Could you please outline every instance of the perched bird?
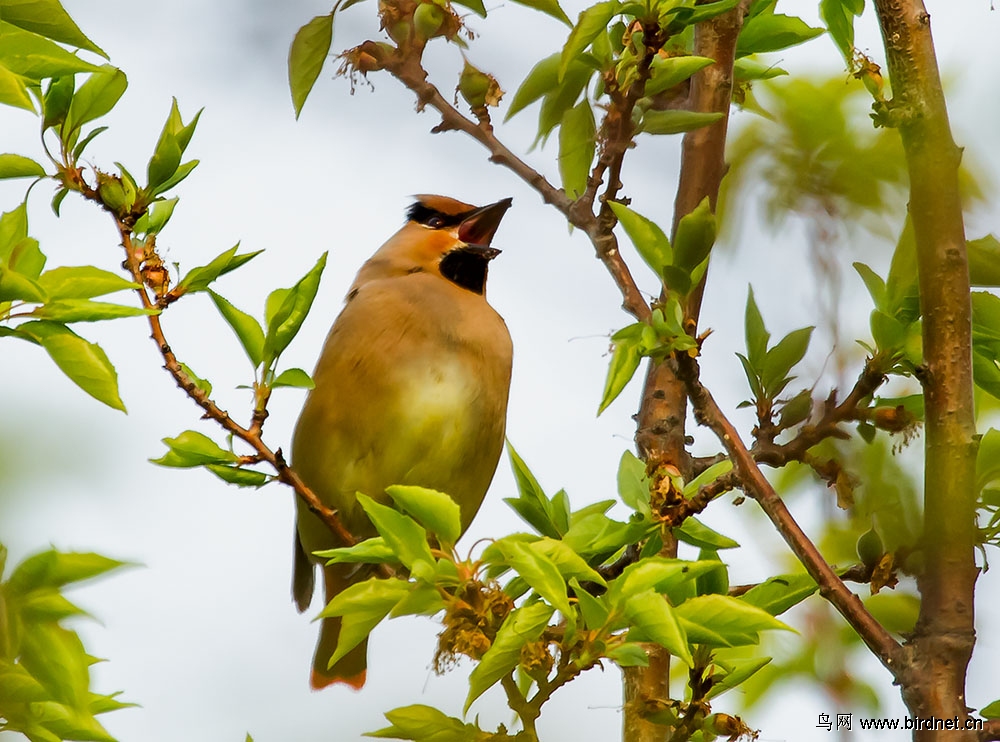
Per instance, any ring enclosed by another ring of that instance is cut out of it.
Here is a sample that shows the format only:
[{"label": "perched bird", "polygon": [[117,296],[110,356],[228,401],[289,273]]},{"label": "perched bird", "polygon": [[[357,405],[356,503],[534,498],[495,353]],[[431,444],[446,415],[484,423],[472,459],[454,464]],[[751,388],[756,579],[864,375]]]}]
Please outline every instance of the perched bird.
[{"label": "perched bird", "polygon": [[[293,434],[292,466],[327,507],[335,508],[348,530],[360,540],[377,534],[355,497],[358,491],[387,503],[386,487],[395,484],[419,485],[448,493],[459,502],[463,532],[477,513],[496,469],[502,451],[512,358],[512,343],[505,322],[487,302],[485,292],[488,264],[500,251],[489,245],[512,199],[479,208],[442,196],[420,195],[407,212],[407,222],[361,268],[332,327],[314,372],[315,388],[309,393]],[[298,501],[293,594],[300,613],[310,605],[314,588],[314,551],[341,546],[317,517]],[[358,689],[366,682],[367,641],[329,668],[328,662],[336,648],[342,619],[324,618],[314,658],[311,685],[315,690],[340,681]],[[350,565],[322,566],[327,602],[351,584],[369,576]]]}]

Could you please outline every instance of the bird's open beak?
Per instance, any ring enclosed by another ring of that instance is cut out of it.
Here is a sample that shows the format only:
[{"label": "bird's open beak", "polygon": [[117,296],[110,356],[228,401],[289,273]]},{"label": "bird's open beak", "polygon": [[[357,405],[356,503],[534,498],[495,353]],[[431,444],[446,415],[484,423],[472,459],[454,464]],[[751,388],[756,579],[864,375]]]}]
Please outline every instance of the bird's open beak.
[{"label": "bird's open beak", "polygon": [[467,245],[479,247],[492,251],[490,259],[501,251],[489,247],[491,241],[496,232],[505,213],[511,205],[513,199],[507,198],[493,204],[479,208],[472,212],[460,223],[458,231],[458,238]]}]

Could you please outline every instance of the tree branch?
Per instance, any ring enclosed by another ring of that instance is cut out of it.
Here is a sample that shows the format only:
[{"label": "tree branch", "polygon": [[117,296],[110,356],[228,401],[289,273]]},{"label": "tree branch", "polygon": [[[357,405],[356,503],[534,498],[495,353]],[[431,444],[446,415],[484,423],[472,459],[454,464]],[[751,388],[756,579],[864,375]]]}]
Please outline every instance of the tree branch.
[{"label": "tree branch", "polygon": [[[922,598],[920,613],[912,641],[914,660],[911,673],[901,679],[904,700],[913,715],[945,718],[966,715],[965,676],[975,643],[974,594],[978,571],[975,563],[976,521],[975,463],[977,450],[973,396],[970,281],[958,175],[961,153],[952,136],[930,28],[930,17],[921,0],[876,0],[875,4],[885,47],[893,97],[889,104],[889,120],[898,127],[906,157],[910,183],[909,211],[915,236],[925,364],[929,372],[922,377],[925,403],[924,572],[917,579]],[[976,739],[975,732],[956,732],[947,739]]]},{"label": "tree branch", "polygon": [[804,425],[793,439],[782,445],[774,444],[774,438],[781,429],[776,426],[767,426],[762,423],[759,427],[760,434],[752,449],[755,460],[778,468],[792,461],[802,461],[808,450],[826,438],[843,434],[838,427],[841,423],[859,419],[858,412],[867,399],[871,397],[886,379],[880,360],[868,358],[857,382],[843,402],[836,404],[836,390],[826,400],[822,417],[817,423]]},{"label": "tree branch", "polygon": [[[280,448],[273,452],[263,441],[260,434],[266,412],[263,408],[255,410],[250,428],[245,428],[237,423],[202,390],[184,369],[168,343],[158,314],[151,314],[147,318],[151,332],[150,336],[164,360],[164,367],[187,396],[204,411],[204,416],[215,421],[225,430],[246,443],[255,451],[257,460],[267,462],[275,471],[278,479],[291,487],[309,510],[317,516],[345,546],[352,546],[358,541],[345,527],[334,510],[327,508],[286,462]],[[150,256],[143,250],[137,250],[132,241],[131,225],[104,204],[99,192],[79,177],[73,178],[73,186],[85,198],[97,204],[113,217],[126,257],[123,266],[140,287],[136,291],[143,309],[164,309],[151,299],[145,287],[150,284],[164,289],[166,285],[166,276],[157,274],[155,282],[143,264]],[[156,259],[157,270],[162,270],[162,262]]]},{"label": "tree branch", "polygon": [[486,148],[490,155],[490,161],[506,167],[540,194],[544,202],[553,206],[572,224],[586,233],[594,246],[598,257],[606,267],[622,294],[624,310],[640,320],[648,320],[651,314],[650,309],[619,252],[616,237],[592,213],[583,199],[574,201],[516,155],[498,139],[487,120],[473,121],[463,115],[441,95],[440,91],[430,82],[417,54],[401,54],[385,58],[384,63],[386,69],[417,96],[419,109],[429,105],[439,112],[443,122],[434,131],[458,130],[466,133]]},{"label": "tree branch", "polygon": [[902,648],[892,636],[867,610],[856,595],[849,590],[797,523],[754,460],[735,428],[725,416],[710,393],[700,382],[697,361],[686,354],[675,354],[679,376],[686,386],[698,422],[712,430],[726,449],[740,478],[743,490],[756,500],[810,575],[817,583],[824,598],[831,602],[888,670],[896,677],[903,668],[905,656]]}]

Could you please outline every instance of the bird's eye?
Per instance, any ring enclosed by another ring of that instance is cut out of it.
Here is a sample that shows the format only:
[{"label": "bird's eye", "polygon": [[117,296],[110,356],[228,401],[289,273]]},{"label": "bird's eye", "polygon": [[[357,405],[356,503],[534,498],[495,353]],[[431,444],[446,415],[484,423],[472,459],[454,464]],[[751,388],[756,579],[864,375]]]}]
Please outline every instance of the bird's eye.
[{"label": "bird's eye", "polygon": [[442,217],[438,216],[431,216],[426,222],[427,226],[433,229],[439,229],[445,225],[445,221]]}]

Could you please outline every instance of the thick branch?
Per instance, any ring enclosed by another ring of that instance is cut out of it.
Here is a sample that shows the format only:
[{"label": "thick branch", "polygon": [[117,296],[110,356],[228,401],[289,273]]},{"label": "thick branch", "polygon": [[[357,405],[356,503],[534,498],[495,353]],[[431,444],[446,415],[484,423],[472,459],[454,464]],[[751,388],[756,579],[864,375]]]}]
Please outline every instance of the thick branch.
[{"label": "thick branch", "polygon": [[901,668],[904,655],[901,647],[891,635],[867,610],[856,595],[850,591],[799,526],[752,457],[735,428],[725,416],[710,393],[700,382],[697,361],[686,354],[677,354],[678,374],[686,386],[698,422],[710,428],[726,449],[740,478],[743,490],[757,501],[793,552],[820,587],[820,592],[844,617],[883,664],[895,677]]},{"label": "thick branch", "polygon": [[[914,716],[965,717],[965,675],[974,645],[975,538],[975,464],[976,452],[973,398],[970,286],[958,176],[961,153],[952,138],[930,27],[930,17],[921,0],[875,0],[885,47],[893,96],[889,105],[891,121],[898,127],[904,148],[910,179],[909,212],[914,228],[921,307],[924,357],[928,372],[923,378],[925,406],[924,571],[917,581],[923,599],[913,641],[914,657],[913,673],[901,679],[904,699]],[[976,739],[975,733],[955,732],[946,739]]]},{"label": "thick branch", "polygon": [[978,736],[979,742],[993,742],[1000,741],[1000,719],[991,719],[985,721],[983,729],[979,731]]}]

